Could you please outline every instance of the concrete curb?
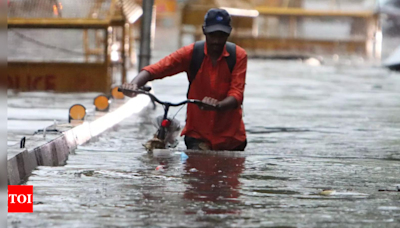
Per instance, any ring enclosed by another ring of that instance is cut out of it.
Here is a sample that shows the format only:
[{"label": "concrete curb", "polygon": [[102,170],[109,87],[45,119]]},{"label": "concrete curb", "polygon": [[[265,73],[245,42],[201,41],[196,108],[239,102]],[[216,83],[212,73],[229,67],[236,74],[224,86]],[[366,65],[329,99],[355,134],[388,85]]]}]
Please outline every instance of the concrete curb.
[{"label": "concrete curb", "polygon": [[92,122],[85,122],[78,126],[65,130],[59,129],[62,133],[49,141],[45,141],[38,146],[34,146],[33,148],[21,149],[16,155],[9,157],[7,162],[8,176],[8,185],[17,185],[26,181],[27,179],[38,166],[64,166],[68,158],[68,155],[76,149],[78,145],[82,145],[100,134],[116,125],[126,118],[141,111],[150,103],[150,99],[146,96],[138,96],[121,105],[117,105],[112,112],[107,113],[100,117],[94,117]]}]

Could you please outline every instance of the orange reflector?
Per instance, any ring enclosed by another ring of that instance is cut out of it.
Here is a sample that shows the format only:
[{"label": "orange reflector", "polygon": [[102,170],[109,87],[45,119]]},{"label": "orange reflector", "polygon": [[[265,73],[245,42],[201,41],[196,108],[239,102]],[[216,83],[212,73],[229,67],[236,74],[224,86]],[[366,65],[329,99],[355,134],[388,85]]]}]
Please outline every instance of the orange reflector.
[{"label": "orange reflector", "polygon": [[118,87],[114,87],[111,92],[113,98],[116,99],[124,99],[124,97],[125,97],[123,93],[118,91]]},{"label": "orange reflector", "polygon": [[82,105],[78,104],[74,104],[76,105],[71,106],[69,110],[69,123],[71,123],[71,120],[84,120],[84,119],[86,115],[86,108]]},{"label": "orange reflector", "polygon": [[103,95],[98,95],[94,100],[94,104],[96,108],[96,111],[107,111],[109,110],[110,102],[109,98],[107,96]]},{"label": "orange reflector", "polygon": [[54,15],[56,15],[57,17],[58,13],[58,9],[56,5],[53,5],[53,11]]}]

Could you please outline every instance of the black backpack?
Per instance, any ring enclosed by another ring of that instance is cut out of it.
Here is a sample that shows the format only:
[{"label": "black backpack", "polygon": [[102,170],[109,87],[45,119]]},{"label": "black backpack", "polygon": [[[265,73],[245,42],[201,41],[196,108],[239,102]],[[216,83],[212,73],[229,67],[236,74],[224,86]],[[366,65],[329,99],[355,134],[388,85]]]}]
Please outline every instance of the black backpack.
[{"label": "black backpack", "polygon": [[[189,83],[188,91],[187,94],[187,98],[189,94],[190,87],[196,76],[202,64],[204,57],[204,49],[205,41],[199,41],[195,43],[191,61],[190,63],[190,67],[188,75]],[[230,55],[229,56],[225,58],[227,62],[230,72],[232,73],[236,63],[236,46],[234,43],[228,42],[226,44],[226,49]]]}]

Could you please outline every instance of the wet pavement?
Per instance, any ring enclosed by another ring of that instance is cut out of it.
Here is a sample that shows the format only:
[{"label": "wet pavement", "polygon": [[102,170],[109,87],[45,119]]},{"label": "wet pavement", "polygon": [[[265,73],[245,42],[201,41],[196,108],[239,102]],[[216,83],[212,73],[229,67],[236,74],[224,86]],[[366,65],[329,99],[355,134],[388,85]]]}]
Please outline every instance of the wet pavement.
[{"label": "wet pavement", "polygon": [[102,93],[71,93],[67,94],[47,92],[15,92],[9,91],[7,101],[7,142],[8,148],[18,146],[23,137],[29,138],[35,134],[38,130],[42,130],[54,124],[63,124],[68,123],[69,108],[76,104],[81,104],[86,108],[88,117],[94,114],[95,108],[93,103],[93,99]]},{"label": "wet pavement", "polygon": [[[379,190],[395,190],[400,183],[400,75],[365,63],[339,63],[320,66],[310,66],[298,61],[279,61],[249,60],[244,108],[245,120],[249,143],[245,153],[219,154],[183,154],[184,145],[181,137],[177,152],[170,159],[150,158],[141,145],[155,132],[151,120],[162,113],[160,106],[156,111],[148,110],[123,122],[116,128],[77,150],[69,159],[65,167],[39,167],[26,184],[34,186],[34,214],[8,214],[8,227],[398,227],[400,222],[400,192]],[[153,86],[156,94],[161,100],[178,101],[185,99],[187,85],[185,75],[181,75],[154,82]],[[185,118],[185,108],[176,116],[182,123]],[[170,115],[174,114],[179,109],[172,109]]]}]

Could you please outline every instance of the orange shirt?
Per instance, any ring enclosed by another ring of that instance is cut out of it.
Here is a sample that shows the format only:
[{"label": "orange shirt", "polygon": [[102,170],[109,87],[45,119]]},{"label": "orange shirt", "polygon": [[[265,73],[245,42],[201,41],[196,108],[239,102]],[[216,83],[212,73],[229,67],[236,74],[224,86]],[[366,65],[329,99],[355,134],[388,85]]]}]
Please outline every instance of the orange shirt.
[{"label": "orange shirt", "polygon": [[[242,118],[242,106],[247,66],[247,55],[244,49],[236,45],[236,64],[231,75],[226,60],[223,58],[230,55],[225,48],[216,65],[214,67],[210,58],[207,53],[207,46],[205,45],[204,50],[205,56],[202,64],[192,84],[188,95],[190,99],[196,99],[201,100],[205,97],[211,97],[221,101],[227,97],[232,96],[238,101],[239,107],[233,110],[221,111],[208,111],[199,109],[197,105],[193,104],[188,104],[186,125],[182,132],[183,135],[205,140],[210,145],[213,150],[229,150],[238,146],[246,140],[246,136],[245,127]],[[143,68],[151,74],[154,79],[159,79],[182,72],[189,72],[190,64],[194,47],[194,43],[180,49],[164,58],[158,62]]]}]

